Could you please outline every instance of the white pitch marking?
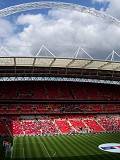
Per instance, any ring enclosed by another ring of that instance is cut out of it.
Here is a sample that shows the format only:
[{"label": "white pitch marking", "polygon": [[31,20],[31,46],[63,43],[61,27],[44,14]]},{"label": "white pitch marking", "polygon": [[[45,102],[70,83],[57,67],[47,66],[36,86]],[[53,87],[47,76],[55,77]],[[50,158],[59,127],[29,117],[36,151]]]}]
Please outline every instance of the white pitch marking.
[{"label": "white pitch marking", "polygon": [[41,139],[42,144],[46,151],[50,159],[52,160],[52,159],[46,147],[42,141]]}]

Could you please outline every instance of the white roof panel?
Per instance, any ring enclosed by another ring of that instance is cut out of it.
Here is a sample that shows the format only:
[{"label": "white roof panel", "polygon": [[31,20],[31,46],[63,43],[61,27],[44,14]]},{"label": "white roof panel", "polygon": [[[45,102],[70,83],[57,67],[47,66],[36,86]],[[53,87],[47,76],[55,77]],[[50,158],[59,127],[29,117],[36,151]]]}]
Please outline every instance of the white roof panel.
[{"label": "white roof panel", "polygon": [[0,58],[0,66],[14,66],[14,58],[10,58],[6,57],[8,58]]},{"label": "white roof panel", "polygon": [[33,66],[34,60],[34,58],[30,58],[28,57],[29,58],[24,57],[26,58],[21,57],[23,58],[20,57],[18,58],[16,58],[16,66]]},{"label": "white roof panel", "polygon": [[73,64],[72,62],[69,66],[69,68],[82,68],[90,62],[92,61],[90,60],[73,60]]},{"label": "white roof panel", "polygon": [[71,59],[56,59],[52,65],[52,67],[65,67],[66,68],[68,64],[73,60]]},{"label": "white roof panel", "polygon": [[43,58],[36,58],[34,66],[39,67],[49,67],[54,60],[55,59],[49,58],[45,58],[47,59]]},{"label": "white roof panel", "polygon": [[114,70],[119,67],[120,67],[120,63],[116,62],[117,63],[111,62],[109,62],[100,69],[105,70]]},{"label": "white roof panel", "polygon": [[99,68],[104,65],[108,63],[109,62],[99,61],[92,61],[92,62],[88,64],[85,68],[86,69],[94,69]]},{"label": "white roof panel", "polygon": [[39,57],[0,57],[0,66],[24,66],[47,67],[56,67],[67,68],[90,69],[103,70],[120,71],[120,62],[104,61],[96,60],[78,59],[61,58]]},{"label": "white roof panel", "polygon": [[115,69],[115,71],[120,71],[120,66],[117,66]]}]

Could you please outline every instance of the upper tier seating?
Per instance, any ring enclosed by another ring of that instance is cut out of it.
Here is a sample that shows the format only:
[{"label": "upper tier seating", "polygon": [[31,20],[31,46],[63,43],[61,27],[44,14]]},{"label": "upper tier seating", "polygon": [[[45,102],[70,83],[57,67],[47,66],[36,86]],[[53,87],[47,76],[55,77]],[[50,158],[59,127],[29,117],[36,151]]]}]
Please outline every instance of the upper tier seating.
[{"label": "upper tier seating", "polygon": [[66,100],[73,99],[77,99],[84,100],[82,99],[97,100],[116,100],[120,98],[120,87],[118,86],[106,85],[102,84],[97,84],[86,83],[64,82],[23,82],[6,82],[2,83],[1,81],[0,88],[0,99],[62,99],[68,99]]}]

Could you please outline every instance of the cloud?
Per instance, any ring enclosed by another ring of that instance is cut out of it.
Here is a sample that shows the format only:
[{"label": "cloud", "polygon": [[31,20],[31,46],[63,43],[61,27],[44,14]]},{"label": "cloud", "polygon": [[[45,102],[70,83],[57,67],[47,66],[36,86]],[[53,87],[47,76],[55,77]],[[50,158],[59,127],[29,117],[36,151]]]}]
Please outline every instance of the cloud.
[{"label": "cloud", "polygon": [[120,19],[120,1],[118,0],[110,0],[109,6],[107,10],[107,14],[108,13],[114,16],[119,19]]},{"label": "cloud", "polygon": [[93,3],[97,3],[95,2],[101,3],[108,2],[110,0],[92,0]]},{"label": "cloud", "polygon": [[[105,58],[109,52],[110,52],[114,49],[119,52],[120,46],[119,44],[120,40],[120,28],[112,24],[110,24],[102,19],[92,16],[88,14],[80,13],[76,11],[60,10],[49,10],[48,15],[36,14],[37,15],[29,14],[22,14],[18,17],[16,22],[14,23],[1,19],[0,24],[3,22],[4,25],[2,29],[3,29],[5,34],[2,34],[3,32],[0,27],[0,39],[2,39],[2,43],[6,45],[10,52],[10,56],[31,56],[36,54],[40,48],[43,43],[53,54],[59,57],[73,57],[75,52],[79,46],[83,48],[95,58]],[[110,8],[106,11],[110,13]],[[19,28],[21,28],[20,30],[19,32]],[[83,52],[80,53],[83,54]]]},{"label": "cloud", "polygon": [[106,10],[107,13],[111,14],[111,15],[116,17],[116,18],[120,19],[120,0],[92,0],[94,4],[95,3],[97,2],[100,3],[104,3],[102,4],[107,3],[109,3],[108,8]]},{"label": "cloud", "polygon": [[13,33],[14,29],[13,25],[8,21],[3,19],[0,19],[0,38],[7,38],[8,37]]}]

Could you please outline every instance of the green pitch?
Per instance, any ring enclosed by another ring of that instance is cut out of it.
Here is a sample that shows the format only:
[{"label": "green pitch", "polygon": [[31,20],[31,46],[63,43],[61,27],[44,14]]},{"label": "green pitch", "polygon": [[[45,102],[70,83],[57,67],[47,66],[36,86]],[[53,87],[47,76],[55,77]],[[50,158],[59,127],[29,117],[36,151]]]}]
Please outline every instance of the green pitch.
[{"label": "green pitch", "polygon": [[14,138],[13,145],[13,149],[11,154],[11,158],[14,159],[22,159],[41,160],[120,160],[120,154],[112,153],[102,151],[97,147],[101,144],[106,143],[120,143],[120,133],[113,133],[109,134],[103,134],[93,135],[89,134],[85,135],[74,135],[68,136],[63,135],[57,136],[32,136],[18,137]]}]

